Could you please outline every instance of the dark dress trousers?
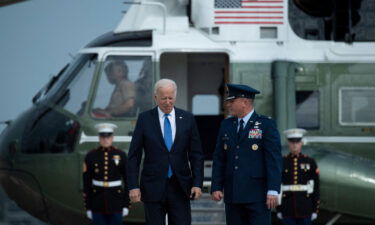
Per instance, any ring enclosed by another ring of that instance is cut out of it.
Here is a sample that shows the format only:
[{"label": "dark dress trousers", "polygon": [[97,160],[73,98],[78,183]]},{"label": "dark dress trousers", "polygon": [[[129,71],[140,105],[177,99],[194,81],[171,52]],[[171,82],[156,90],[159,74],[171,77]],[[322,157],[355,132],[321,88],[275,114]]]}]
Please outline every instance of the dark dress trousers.
[{"label": "dark dress trousers", "polygon": [[[127,159],[125,152],[112,146],[113,147],[107,148],[99,147],[88,152],[85,158],[84,165],[86,167],[83,174],[84,184],[84,200],[86,209],[95,213],[106,214],[121,213],[124,207],[129,208],[129,198],[126,181],[126,171],[127,167],[126,163]],[[120,185],[112,186],[113,182],[121,183]],[[97,186],[93,182],[100,182],[101,184]]]},{"label": "dark dress trousers", "polygon": [[211,192],[224,190],[224,200],[226,204],[227,225],[250,224],[270,224],[270,211],[266,207],[266,198],[268,189],[280,192],[282,162],[280,138],[275,122],[270,118],[258,114],[254,111],[246,125],[240,137],[239,138],[237,133],[238,123],[238,118],[234,117],[226,119],[222,122],[217,141],[213,159],[212,187]]},{"label": "dark dress trousers", "polygon": [[[170,153],[164,142],[158,115],[158,109],[156,106],[154,109],[144,112],[139,115],[129,151],[128,170],[128,178],[129,190],[137,188],[141,188],[141,199],[145,204],[146,224],[163,224],[160,220],[165,219],[165,212],[168,212],[169,224],[190,224],[191,219],[189,198],[192,187],[202,187],[203,181],[203,164],[204,158],[198,131],[194,118],[192,114],[181,109],[175,108],[175,113],[176,133]],[[139,173],[141,160],[144,151],[144,160],[139,186]],[[168,168],[170,164],[173,172],[172,178],[168,178]]]}]

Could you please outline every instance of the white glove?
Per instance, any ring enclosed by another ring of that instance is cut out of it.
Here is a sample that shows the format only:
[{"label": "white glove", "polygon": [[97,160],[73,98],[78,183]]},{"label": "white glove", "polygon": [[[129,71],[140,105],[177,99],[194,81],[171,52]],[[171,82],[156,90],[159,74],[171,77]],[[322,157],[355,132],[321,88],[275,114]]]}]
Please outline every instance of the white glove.
[{"label": "white glove", "polygon": [[317,220],[317,213],[312,213],[311,217],[311,221],[315,220],[316,218]]},{"label": "white glove", "polygon": [[129,213],[129,212],[128,208],[123,208],[122,215],[124,217],[128,215]]},{"label": "white glove", "polygon": [[277,213],[277,218],[281,220],[283,219],[282,213],[280,212]]},{"label": "white glove", "polygon": [[87,217],[91,220],[92,220],[92,211],[91,210],[87,210],[86,213]]}]

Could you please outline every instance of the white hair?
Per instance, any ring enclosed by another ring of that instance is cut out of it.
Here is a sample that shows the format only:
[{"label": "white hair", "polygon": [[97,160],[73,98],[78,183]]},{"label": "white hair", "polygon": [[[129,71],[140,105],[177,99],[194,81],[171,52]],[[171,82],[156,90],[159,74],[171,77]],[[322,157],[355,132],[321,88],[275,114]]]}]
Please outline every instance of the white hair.
[{"label": "white hair", "polygon": [[154,88],[154,94],[157,95],[157,92],[159,88],[173,87],[171,88],[173,88],[175,93],[175,98],[177,94],[177,86],[175,82],[173,80],[169,79],[161,79],[155,83]]}]

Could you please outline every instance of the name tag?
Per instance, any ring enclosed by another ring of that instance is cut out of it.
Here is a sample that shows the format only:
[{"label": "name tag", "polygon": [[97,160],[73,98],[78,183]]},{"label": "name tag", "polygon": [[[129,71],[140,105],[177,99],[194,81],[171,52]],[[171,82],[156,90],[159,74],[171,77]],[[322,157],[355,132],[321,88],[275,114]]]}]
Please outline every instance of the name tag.
[{"label": "name tag", "polygon": [[263,138],[262,137],[262,130],[258,129],[251,129],[249,132],[248,138],[259,139]]}]

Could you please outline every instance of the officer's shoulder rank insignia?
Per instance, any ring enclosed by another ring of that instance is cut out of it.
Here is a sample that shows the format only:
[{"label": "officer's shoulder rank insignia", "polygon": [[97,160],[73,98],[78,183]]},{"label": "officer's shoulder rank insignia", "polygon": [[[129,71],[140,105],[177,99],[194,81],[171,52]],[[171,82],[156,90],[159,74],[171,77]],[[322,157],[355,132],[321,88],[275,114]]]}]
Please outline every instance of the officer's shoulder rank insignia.
[{"label": "officer's shoulder rank insignia", "polygon": [[256,151],[257,149],[258,151],[259,146],[257,144],[253,144],[252,146],[252,150]]}]

